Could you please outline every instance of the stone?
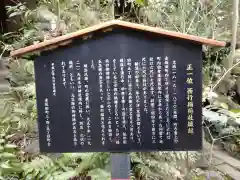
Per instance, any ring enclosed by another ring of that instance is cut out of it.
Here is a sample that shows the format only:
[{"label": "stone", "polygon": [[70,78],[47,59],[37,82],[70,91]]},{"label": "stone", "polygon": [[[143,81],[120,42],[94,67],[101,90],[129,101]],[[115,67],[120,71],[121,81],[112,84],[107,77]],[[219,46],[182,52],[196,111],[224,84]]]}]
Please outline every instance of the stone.
[{"label": "stone", "polygon": [[11,89],[10,88],[9,84],[0,84],[0,93],[7,92]]},{"label": "stone", "polygon": [[214,157],[213,158],[211,164],[215,167],[216,166],[224,164],[224,161],[221,159]]},{"label": "stone", "polygon": [[224,180],[224,178],[218,173],[220,172],[212,171],[208,171],[204,172],[198,175],[205,178],[207,179],[205,180]]},{"label": "stone", "polygon": [[[211,144],[207,142],[204,139],[203,145],[205,153],[204,157],[206,157],[206,153],[208,155],[212,154],[212,159],[211,163],[212,167],[216,168],[219,171],[225,174],[226,174],[235,180],[239,180],[240,178],[240,161],[232,157],[225,152],[221,151],[222,150],[215,145],[213,147],[213,151],[211,151]],[[209,160],[211,159],[207,158],[208,161],[211,161]]]},{"label": "stone", "polygon": [[1,85],[3,83],[8,83],[8,82],[5,78],[8,76],[9,72],[8,70],[0,70],[0,81]]},{"label": "stone", "polygon": [[32,143],[27,146],[26,147],[24,150],[24,152],[29,153],[27,154],[35,155],[39,153],[40,151],[39,145],[39,141],[38,140],[34,140],[31,142]]},{"label": "stone", "polygon": [[233,80],[229,79],[223,79],[218,85],[215,90],[218,94],[226,95],[230,89],[232,89],[234,87],[235,83]]},{"label": "stone", "polygon": [[224,162],[237,169],[240,170],[240,161],[228,155],[227,153],[219,151],[219,150],[215,151],[214,152],[214,157],[216,157],[224,161]]},{"label": "stone", "polygon": [[223,165],[216,166],[217,169],[222,172],[226,174],[232,178],[234,180],[239,180],[240,178],[240,172],[234,168],[226,164],[221,164]]}]

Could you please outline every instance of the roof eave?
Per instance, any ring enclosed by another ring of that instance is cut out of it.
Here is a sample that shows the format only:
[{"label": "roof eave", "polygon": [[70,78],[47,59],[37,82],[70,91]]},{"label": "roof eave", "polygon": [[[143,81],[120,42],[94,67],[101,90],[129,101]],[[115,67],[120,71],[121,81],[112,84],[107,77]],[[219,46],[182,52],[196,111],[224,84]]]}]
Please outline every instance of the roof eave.
[{"label": "roof eave", "polygon": [[124,27],[143,31],[150,32],[161,35],[184,39],[184,40],[188,40],[207,45],[218,46],[224,47],[226,43],[221,41],[217,41],[213,39],[209,39],[192,35],[182,33],[178,32],[174,32],[154,27],[147,26],[139,24],[132,23],[124,21],[116,20],[112,20],[103,23],[85,28],[78,31],[61,36],[32,45],[13,51],[10,53],[11,57],[15,57],[19,56],[32,52],[47,48],[47,47],[67,41],[72,40],[72,39],[77,37],[87,35],[85,34],[91,33],[95,31],[111,27],[111,26],[116,25]]}]

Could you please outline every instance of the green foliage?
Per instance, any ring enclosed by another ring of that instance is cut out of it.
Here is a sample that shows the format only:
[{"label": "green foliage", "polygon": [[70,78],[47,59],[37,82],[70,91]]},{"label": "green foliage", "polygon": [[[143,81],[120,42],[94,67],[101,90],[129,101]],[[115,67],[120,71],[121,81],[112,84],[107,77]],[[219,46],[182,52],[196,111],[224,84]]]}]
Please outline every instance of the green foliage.
[{"label": "green foliage", "polygon": [[79,176],[83,177],[90,176],[94,179],[99,180],[105,180],[110,177],[108,172],[104,170],[108,162],[109,154],[103,153],[66,153],[55,159],[52,159],[46,156],[40,156],[35,158],[29,163],[25,163],[23,167],[23,177],[28,179],[35,179],[48,180],[52,179],[57,180],[65,180]]},{"label": "green foliage", "polygon": [[6,177],[16,177],[23,171],[21,162],[18,158],[19,149],[18,148],[16,145],[9,143],[8,137],[6,136],[4,132],[2,132],[2,134],[0,136],[0,179],[6,179]]},{"label": "green foliage", "polygon": [[108,180],[112,179],[110,177],[110,173],[107,172],[101,169],[97,168],[97,169],[90,170],[88,173],[88,176],[90,176],[92,180]]},{"label": "green foliage", "polygon": [[[180,173],[187,169],[185,165],[187,157],[187,153],[185,152],[152,152],[150,153],[131,153],[131,157],[133,169],[134,174],[139,178],[148,179],[164,179],[162,180],[169,179],[174,179],[179,178],[183,175]],[[198,154],[194,152],[189,152],[189,156],[188,163],[189,165],[193,164],[197,160]]]},{"label": "green foliage", "polygon": [[[60,34],[72,32],[97,23],[113,19],[111,1],[100,1],[100,8],[97,8],[97,3],[92,1],[72,0],[55,0],[51,1],[45,0],[39,0],[39,6],[34,10],[30,11],[25,4],[19,3],[12,7],[8,7],[9,18],[20,17],[23,23],[22,28],[13,33],[9,33],[3,36],[2,49],[10,50],[15,49],[49,39],[57,35],[55,31],[60,31]],[[22,157],[21,151],[13,145],[9,144],[7,136],[1,136],[0,141],[0,170],[2,178],[10,176],[25,180],[39,179],[44,180],[54,180],[83,179],[89,176],[95,180],[110,180],[110,170],[109,153],[73,153],[61,154],[56,158],[50,157],[53,155],[39,155],[30,157],[29,161],[22,162],[18,159]],[[172,30],[208,37],[214,37],[218,34],[218,39],[225,39],[227,30],[221,30],[221,13],[226,7],[227,2],[218,0],[214,1],[210,8],[201,7],[198,1],[189,0],[176,2],[172,0],[163,1],[159,0],[145,1],[128,1],[133,4],[133,10],[136,16],[131,20]],[[1,132],[5,132],[11,137],[18,133],[21,133],[28,137],[30,133],[36,133],[34,128],[36,125],[36,103],[34,78],[33,55],[22,58],[9,63],[10,72],[9,81],[11,84],[11,90],[5,106],[5,110],[0,123]],[[143,180],[164,180],[180,178],[184,177],[186,169],[186,158],[189,165],[194,164],[198,156],[196,152],[189,152],[187,157],[187,152],[154,152],[150,153],[131,153],[132,175],[132,179],[137,178]],[[208,60],[218,53],[219,49],[212,54],[208,55],[206,63],[208,73],[212,71],[208,66]],[[26,143],[13,141],[19,144],[24,148]],[[229,133],[230,129],[225,128],[223,134]],[[211,61],[211,65],[215,65],[215,59]],[[55,27],[58,22],[60,24],[58,28]]]},{"label": "green foliage", "polygon": [[152,0],[148,2],[147,7],[143,7],[140,15],[147,20],[148,23],[157,25],[164,28],[196,35],[208,37],[212,37],[215,33],[220,39],[226,37],[226,32],[220,31],[221,21],[224,17],[223,15],[223,11],[226,11],[227,2],[225,1],[217,0],[213,1],[212,5],[207,7],[202,7],[200,1],[184,0],[177,1],[171,0],[166,0],[163,4],[161,0]]},{"label": "green foliage", "polygon": [[214,94],[214,96],[208,96],[207,99],[212,103],[204,108],[203,109],[203,114],[205,130],[207,137],[207,138],[210,142],[215,143],[215,142],[220,145],[223,146],[224,149],[229,152],[233,155],[239,158],[240,158],[240,114],[239,110],[233,109],[235,110],[229,110],[227,102],[228,98],[224,100],[224,99],[219,98],[218,94]]},{"label": "green foliage", "polygon": [[31,62],[27,62],[21,61],[21,65],[20,63],[19,66],[11,66],[11,75],[8,80],[12,83],[12,87],[8,95],[8,98],[5,104],[4,112],[1,116],[2,120],[2,124],[6,126],[11,124],[11,129],[15,131],[22,130],[23,132],[27,132],[36,122],[36,115],[35,92],[35,84],[31,81],[33,81],[33,75],[32,73],[30,74],[32,71],[32,64]]}]

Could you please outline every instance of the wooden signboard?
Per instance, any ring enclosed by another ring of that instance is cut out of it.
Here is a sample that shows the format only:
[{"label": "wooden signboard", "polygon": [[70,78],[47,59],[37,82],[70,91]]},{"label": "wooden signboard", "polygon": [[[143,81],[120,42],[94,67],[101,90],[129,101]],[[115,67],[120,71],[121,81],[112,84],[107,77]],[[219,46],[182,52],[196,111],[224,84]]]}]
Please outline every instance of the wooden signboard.
[{"label": "wooden signboard", "polygon": [[[202,146],[202,56],[202,43],[224,45],[224,43],[183,34],[166,31],[155,28],[119,21],[111,21],[99,26],[94,26],[76,33],[71,34],[15,51],[11,55],[16,56],[28,52],[41,49],[71,39],[71,43],[64,46],[43,52],[35,61],[35,70],[40,147],[41,152],[117,152],[169,150],[173,151],[184,150],[200,150]],[[92,32],[91,38],[83,39],[81,35]],[[100,30],[111,27],[111,31],[104,32]]]}]

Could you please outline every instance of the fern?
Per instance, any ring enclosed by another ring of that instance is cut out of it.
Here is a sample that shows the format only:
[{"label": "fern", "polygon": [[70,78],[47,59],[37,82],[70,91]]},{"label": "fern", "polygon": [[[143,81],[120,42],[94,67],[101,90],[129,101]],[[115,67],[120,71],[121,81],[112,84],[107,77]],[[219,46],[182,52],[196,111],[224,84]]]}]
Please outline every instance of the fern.
[{"label": "fern", "polygon": [[102,169],[97,168],[92,170],[91,169],[88,173],[88,176],[90,176],[92,180],[110,180],[111,178],[110,173]]},{"label": "fern", "polygon": [[58,165],[60,164],[50,158],[42,155],[33,159],[30,163],[25,163],[23,169],[23,177],[31,177],[32,179],[36,179],[49,180],[54,178],[58,179],[62,179],[59,177],[66,178],[70,178],[76,176],[78,173],[71,168],[68,168],[67,165],[69,164],[63,164],[64,167]]},{"label": "fern", "polygon": [[[185,165],[181,167],[178,163],[182,161],[186,162],[187,155],[186,157],[186,152],[153,152],[149,153],[131,153],[131,160],[133,167],[133,169],[137,177],[139,177],[149,179],[170,179],[181,176],[181,170],[182,172],[185,167],[186,169]],[[197,161],[198,154],[194,152],[190,152],[192,153],[189,153],[189,159],[188,163],[191,164]]]},{"label": "fern", "polygon": [[19,151],[19,150],[16,145],[12,144],[10,144],[5,132],[2,132],[1,136],[0,137],[0,178],[5,179],[10,176],[17,176],[23,171],[21,163],[17,156],[17,154]]},{"label": "fern", "polygon": [[[109,153],[66,153],[57,158],[51,158],[46,155],[34,157],[28,162],[14,164],[22,173],[18,176],[24,180],[31,180],[35,179],[48,180],[66,180],[71,178],[91,176],[92,179],[101,180],[108,180],[110,177],[110,172]],[[9,81],[11,85],[10,97],[7,101],[0,128],[10,134],[20,132],[27,136],[29,132],[32,132],[32,127],[36,125],[36,121],[37,117],[35,99],[36,97],[34,79],[33,56],[29,56],[9,63],[10,72]],[[144,23],[152,24],[169,29],[180,29],[180,31],[185,31],[189,30],[189,33],[207,36],[209,35],[209,24],[213,25],[216,16],[210,17],[206,17],[206,22],[202,20],[198,22],[199,18],[205,17],[203,11],[196,15],[196,19],[186,18],[186,29],[184,29],[184,20],[179,20],[182,9],[177,8],[176,1],[168,0],[164,2],[158,0],[149,2],[147,6],[138,6],[139,13],[135,12],[140,16],[134,19],[140,21],[144,20]],[[186,152],[154,152],[150,153],[131,153],[132,176],[136,177],[139,179],[157,180],[164,179],[164,180],[173,179],[177,176],[180,177],[180,173],[186,167],[181,164],[187,160]],[[61,10],[59,16],[65,26],[61,27],[62,33],[72,32],[97,23],[111,19],[112,17],[109,13],[111,9],[110,3],[104,1],[105,5],[96,10],[95,7],[95,2],[90,1],[74,0],[70,2],[69,0],[58,1]],[[19,4],[14,8],[9,9],[9,12],[21,15],[25,26],[17,32],[17,37],[14,37],[12,42],[7,41],[6,43],[10,49],[22,47],[42,40],[47,36],[52,33],[41,28],[45,23],[37,14],[42,7],[46,7],[44,11],[56,17],[57,12],[56,1],[40,0],[39,7],[34,11],[29,12],[23,4]],[[10,146],[4,146],[0,148],[0,157],[2,157],[3,167],[8,170],[12,168],[12,162],[16,160],[16,153],[9,152]],[[196,12],[197,2],[188,0],[184,10],[185,14],[190,17]],[[193,164],[197,158],[197,153],[189,152],[188,163]],[[0,176],[4,177],[12,173],[1,172]],[[45,19],[50,26],[52,18]],[[194,28],[190,25],[193,21]],[[21,13],[20,7],[24,7]],[[219,4],[223,7],[223,2]],[[130,1],[133,5],[135,3]]]},{"label": "fern", "polygon": [[99,177],[102,177],[103,179],[109,175],[105,170],[100,168],[105,168],[106,164],[108,163],[107,159],[109,158],[109,154],[95,153],[69,153],[65,154],[62,154],[59,158],[55,159],[54,160],[46,156],[41,156],[34,158],[31,162],[27,163],[24,164],[23,171],[24,171],[23,176],[26,177],[30,177],[36,179],[49,180],[54,177],[54,179],[58,180],[63,179],[63,180],[67,179],[72,178],[78,175],[84,175],[89,173],[94,176],[95,173],[100,172]]},{"label": "fern", "polygon": [[92,155],[87,157],[86,159],[86,155],[84,160],[83,158],[78,168],[77,169],[78,172],[82,173],[89,170],[97,168],[105,168],[106,166],[109,162],[109,153],[93,153]]}]

